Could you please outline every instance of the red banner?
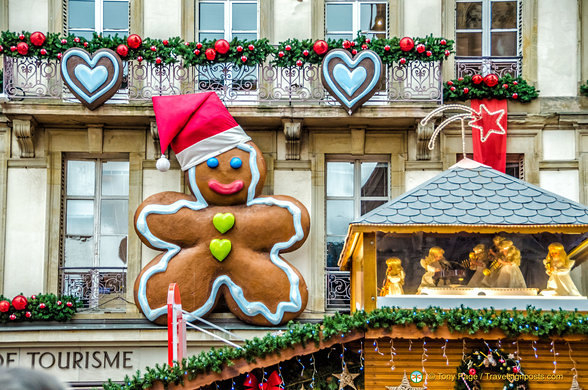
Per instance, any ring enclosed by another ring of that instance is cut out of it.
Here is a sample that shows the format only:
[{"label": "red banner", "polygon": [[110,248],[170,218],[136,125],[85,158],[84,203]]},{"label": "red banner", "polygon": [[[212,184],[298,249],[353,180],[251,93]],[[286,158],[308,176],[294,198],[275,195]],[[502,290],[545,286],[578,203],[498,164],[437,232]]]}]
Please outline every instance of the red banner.
[{"label": "red banner", "polygon": [[471,99],[471,108],[477,112],[470,123],[472,127],[472,135],[474,156],[474,160],[493,168],[504,173],[506,165],[506,147],[507,125],[507,100],[489,99]]}]

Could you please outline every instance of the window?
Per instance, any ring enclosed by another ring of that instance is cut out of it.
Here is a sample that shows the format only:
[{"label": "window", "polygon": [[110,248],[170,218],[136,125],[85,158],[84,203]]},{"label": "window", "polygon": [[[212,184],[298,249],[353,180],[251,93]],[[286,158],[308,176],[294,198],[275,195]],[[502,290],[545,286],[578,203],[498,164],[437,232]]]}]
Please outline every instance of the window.
[{"label": "window", "polygon": [[[524,154],[510,153],[506,153],[506,162],[505,173],[518,179],[524,180]],[[456,159],[459,163],[463,158],[463,154],[458,154]],[[469,153],[465,156],[468,158],[473,160],[473,154]]]},{"label": "window", "polygon": [[62,224],[61,245],[62,250],[60,274],[61,293],[79,296],[87,307],[94,308],[104,305],[118,294],[124,294],[127,262],[128,206],[129,182],[129,161],[90,159],[68,159],[65,164],[65,173],[63,193],[63,204],[64,216]]},{"label": "window", "polygon": [[336,0],[327,0],[325,6],[325,38],[340,39],[352,39],[356,36],[358,31],[371,38],[385,38],[387,30],[387,1],[373,1],[351,0],[344,1]]},{"label": "window", "polygon": [[456,6],[456,59],[458,64],[458,75],[463,75],[459,70],[459,62],[472,63],[471,58],[467,59],[462,57],[481,57],[478,61],[479,73],[486,74],[491,72],[498,73],[504,73],[501,69],[507,68],[507,73],[517,73],[520,67],[519,60],[521,53],[521,42],[520,35],[521,21],[520,1],[497,0],[457,1]]},{"label": "window", "polygon": [[91,39],[94,32],[108,36],[112,36],[116,34],[120,36],[127,35],[129,31],[129,0],[67,0],[67,32],[75,35]]}]

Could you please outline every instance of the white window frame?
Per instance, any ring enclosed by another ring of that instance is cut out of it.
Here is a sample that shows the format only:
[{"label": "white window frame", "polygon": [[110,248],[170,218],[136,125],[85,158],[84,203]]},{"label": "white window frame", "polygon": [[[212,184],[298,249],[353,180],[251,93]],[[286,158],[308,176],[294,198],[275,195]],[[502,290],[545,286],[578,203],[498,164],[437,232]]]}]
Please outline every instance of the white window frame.
[{"label": "white window frame", "polygon": [[[360,30],[361,22],[360,8],[362,3],[374,3],[386,5],[385,32],[387,38],[388,36],[389,6],[387,0],[325,0],[325,37],[329,34],[351,34],[350,39],[355,39],[358,30]],[[352,31],[327,31],[327,4],[337,4],[335,3],[344,4],[352,4]],[[362,34],[377,34],[371,31],[361,31]]]},{"label": "white window frame", "polygon": [[[103,19],[104,2],[105,0],[94,0],[95,14],[94,23],[95,27],[93,29],[89,28],[75,28],[75,30],[86,31],[91,33],[95,32],[99,34],[103,34],[104,28],[104,17]],[[108,29],[114,34],[118,34],[119,36],[128,35],[130,31],[130,0],[107,0],[110,2],[123,2],[128,4],[128,21],[127,28],[118,30],[114,29]],[[67,20],[65,25],[65,29],[68,34],[70,30],[69,25],[69,12],[66,7]],[[67,8],[69,5],[69,0],[67,0],[64,4]]]},{"label": "white window frame", "polygon": [[237,38],[239,33],[251,33],[251,30],[241,30],[233,31],[232,24],[232,8],[234,4],[256,4],[257,23],[256,24],[256,39],[258,39],[260,35],[260,2],[256,0],[201,0],[196,3],[197,10],[196,11],[199,19],[199,14],[200,4],[223,4],[224,18],[224,30],[202,30],[198,24],[197,38],[200,40],[200,33],[222,33],[225,40],[230,41],[234,38],[234,34]]}]

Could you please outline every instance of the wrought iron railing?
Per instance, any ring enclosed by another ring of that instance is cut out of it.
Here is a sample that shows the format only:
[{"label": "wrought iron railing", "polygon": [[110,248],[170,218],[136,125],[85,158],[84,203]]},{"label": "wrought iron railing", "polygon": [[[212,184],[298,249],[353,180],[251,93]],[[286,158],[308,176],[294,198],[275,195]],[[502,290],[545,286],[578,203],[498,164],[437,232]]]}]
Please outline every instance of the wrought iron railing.
[{"label": "wrought iron railing", "polygon": [[[156,65],[131,61],[124,63],[124,78],[123,88],[109,101],[113,103],[132,102],[145,102],[150,100],[152,96],[183,94],[204,91],[216,91],[226,104],[239,104],[290,105],[299,103],[304,104],[335,104],[335,100],[324,89],[320,81],[320,65],[306,65],[302,67],[278,67],[271,65],[262,65],[255,67],[246,67],[223,63],[201,66],[185,67],[179,64]],[[73,97],[62,84],[58,60],[40,60],[33,58],[4,57],[4,92],[10,100],[35,99],[54,99],[69,100]],[[386,70],[385,86],[366,104],[385,104],[395,102],[410,102],[431,101],[441,103],[442,95],[441,64],[437,62],[413,62],[407,65],[387,65]]]},{"label": "wrought iron railing", "polygon": [[60,267],[61,294],[68,295],[77,297],[83,304],[84,308],[90,309],[115,310],[123,310],[126,304],[125,296],[126,288],[126,267]]},{"label": "wrought iron railing", "polygon": [[325,267],[326,289],[326,309],[331,310],[346,311],[350,311],[350,289],[351,285],[350,280],[350,273],[347,271],[340,271],[338,267]]},{"label": "wrought iron railing", "polygon": [[455,57],[456,65],[456,71],[457,77],[471,76],[475,74],[485,75],[491,73],[497,74],[500,77],[509,74],[515,77],[521,75],[522,67],[522,57]]}]

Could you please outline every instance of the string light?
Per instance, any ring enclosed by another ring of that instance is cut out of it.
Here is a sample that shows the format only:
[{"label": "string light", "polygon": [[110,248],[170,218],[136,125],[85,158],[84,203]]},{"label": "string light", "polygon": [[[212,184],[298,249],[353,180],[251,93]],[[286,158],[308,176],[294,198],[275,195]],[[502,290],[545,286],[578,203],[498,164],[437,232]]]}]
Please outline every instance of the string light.
[{"label": "string light", "polygon": [[344,353],[346,349],[342,343],[341,346],[342,350],[340,355],[342,364],[342,370],[345,367],[346,363],[344,357]]},{"label": "string light", "polygon": [[364,340],[360,341],[360,348],[359,352],[360,354],[360,371],[363,371],[364,367],[364,362],[363,345],[363,341]]},{"label": "string light", "polygon": [[556,374],[557,368],[556,356],[559,355],[556,351],[555,347],[555,343],[552,339],[551,343],[551,347],[550,352],[554,353],[553,354],[553,361],[554,367],[553,374]]},{"label": "string light", "polygon": [[279,387],[283,389],[284,387],[285,389],[285,387],[281,371],[281,367],[279,363],[278,366],[278,373],[280,380],[281,383],[280,383]]},{"label": "string light", "polygon": [[413,340],[409,339],[409,351],[412,351],[412,341]]},{"label": "string light", "polygon": [[534,339],[531,344],[531,346],[534,351],[534,356],[537,360],[538,357],[537,352],[537,348],[535,346],[536,342]]},{"label": "string light", "polygon": [[426,388],[428,381],[428,375],[425,368],[425,364],[424,364],[428,357],[427,352],[426,343],[426,339],[423,339],[423,345],[422,364],[422,372],[425,376],[424,384],[425,388]]},{"label": "string light", "polygon": [[446,360],[446,364],[448,367],[449,363],[449,360],[446,354],[446,350],[448,343],[448,339],[445,339],[445,343],[441,348],[443,351],[443,356]]},{"label": "string light", "polygon": [[303,363],[301,361],[299,357],[297,357],[297,360],[300,365],[301,365],[302,369],[300,376],[302,377],[304,375],[305,367]]},{"label": "string light", "polygon": [[462,360],[466,360],[465,359],[466,342],[465,339],[462,339]]},{"label": "string light", "polygon": [[570,344],[569,341],[566,341],[569,351],[569,357],[573,365],[572,369],[570,370],[574,373],[572,377],[577,379],[578,373],[577,374],[576,362],[572,357],[572,349]]},{"label": "string light", "polygon": [[381,355],[384,355],[384,353],[382,353],[379,349],[377,340],[376,339],[373,343],[375,352],[376,352]]},{"label": "string light", "polygon": [[313,389],[314,387],[315,377],[316,371],[317,373],[316,366],[314,356],[314,354],[312,354],[310,358],[311,363],[313,367],[313,371],[311,381],[310,388]]},{"label": "string light", "polygon": [[391,368],[392,372],[396,368],[395,366],[394,357],[396,354],[396,350],[393,344],[393,340],[391,337],[390,342],[390,358]]},{"label": "string light", "polygon": [[231,390],[235,390],[235,383],[234,378],[232,379]]}]

